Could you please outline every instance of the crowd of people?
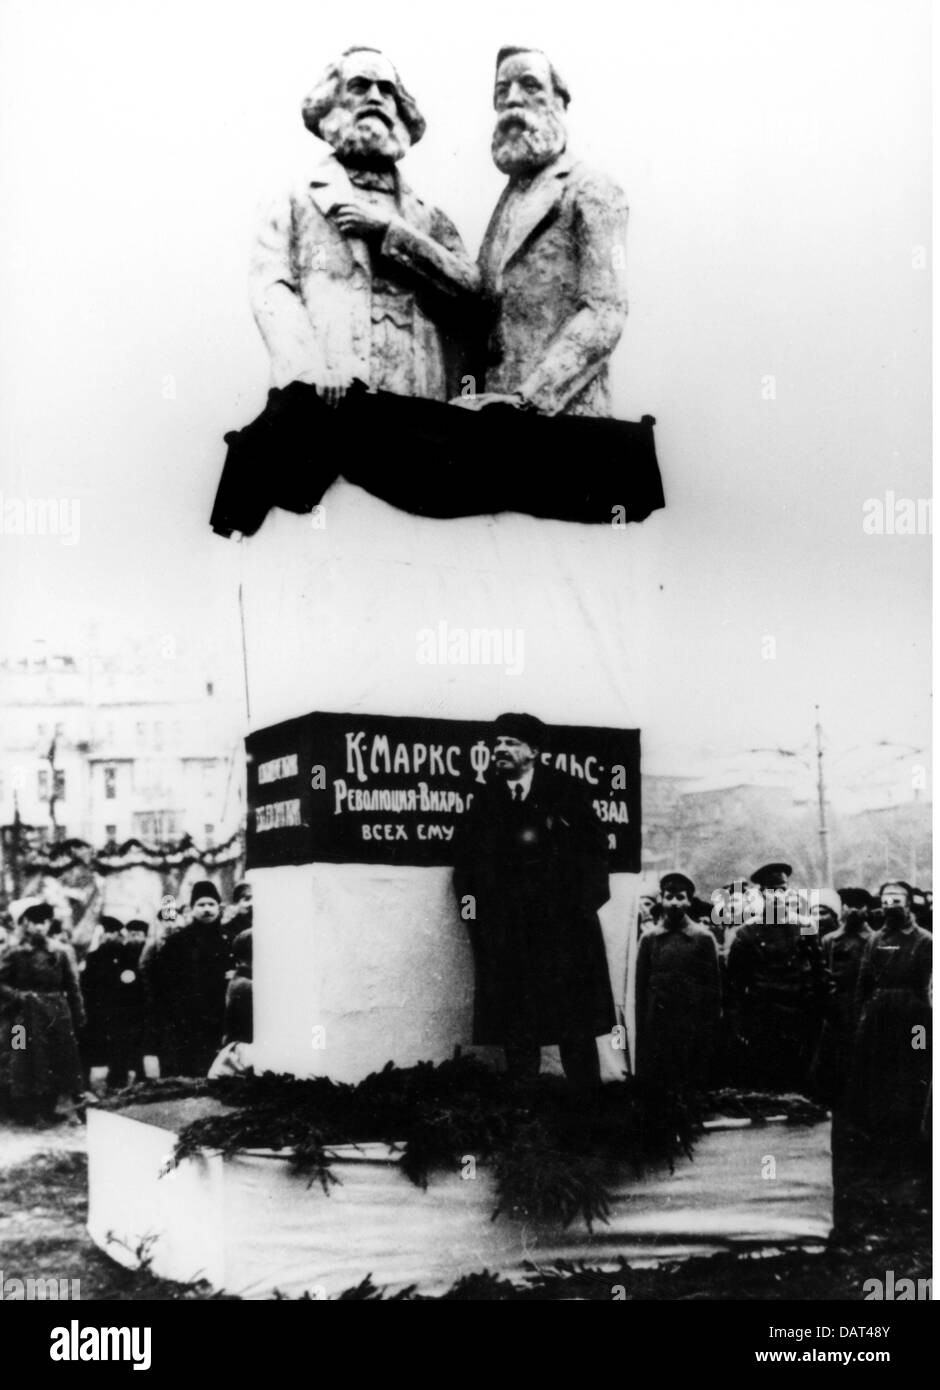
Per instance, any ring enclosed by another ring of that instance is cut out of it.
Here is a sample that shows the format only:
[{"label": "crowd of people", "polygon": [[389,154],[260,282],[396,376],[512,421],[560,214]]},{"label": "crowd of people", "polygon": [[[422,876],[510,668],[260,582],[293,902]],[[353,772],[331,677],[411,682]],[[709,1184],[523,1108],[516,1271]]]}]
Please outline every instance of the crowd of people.
[{"label": "crowd of people", "polygon": [[103,1084],[117,1089],[158,1070],[160,1076],[205,1076],[226,1047],[252,1041],[251,959],[252,891],[246,880],[236,884],[231,905],[224,907],[217,886],[206,879],[195,884],[187,908],[166,897],[154,922],[102,915],[86,954],[81,960],[51,904],[36,900],[20,901],[0,934],[0,1111],[24,1123],[53,1123],[62,1099],[76,1103]]},{"label": "crowd of people", "polygon": [[[671,1090],[732,1086],[750,1090],[808,1095],[851,1116],[868,1129],[906,1133],[925,1132],[930,1090],[932,896],[900,880],[885,882],[875,895],[862,888],[796,890],[789,865],[776,861],[701,898],[689,876],[670,872],[640,898],[640,930],[635,969],[635,1074],[644,1085]],[[52,1123],[61,1098],[80,1100],[90,1089],[119,1088],[147,1075],[206,1077],[229,1047],[252,1043],[252,892],[247,881],[236,884],[232,904],[224,908],[217,888],[207,880],[194,884],[188,908],[167,897],[154,923],[103,916],[82,961],[50,904],[32,899],[18,905],[14,929],[0,932],[0,1110],[28,1123]],[[580,1077],[570,1045],[565,1071]],[[527,1071],[538,1070],[538,1048]],[[509,1064],[520,1064],[509,1046]]]},{"label": "crowd of people", "polygon": [[844,1112],[868,1130],[914,1134],[926,1131],[930,1092],[931,1043],[932,895],[900,880],[884,882],[876,895],[860,887],[797,890],[791,885],[792,866],[778,861],[717,889],[706,903],[685,874],[671,873],[641,898],[636,977],[637,1075],[647,1084],[669,1088],[730,1085],[753,1090],[805,1094]]}]

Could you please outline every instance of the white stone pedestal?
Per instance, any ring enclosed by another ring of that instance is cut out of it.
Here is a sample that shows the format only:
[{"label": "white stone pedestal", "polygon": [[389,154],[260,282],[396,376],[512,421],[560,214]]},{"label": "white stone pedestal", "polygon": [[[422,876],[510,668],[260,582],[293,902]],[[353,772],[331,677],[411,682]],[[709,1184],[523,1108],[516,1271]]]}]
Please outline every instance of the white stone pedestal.
[{"label": "white stone pedestal", "polygon": [[[273,510],[256,536],[241,542],[241,589],[250,726],[253,731],[314,711],[488,720],[505,711],[528,711],[551,723],[630,728],[637,724],[631,692],[641,676],[634,643],[640,616],[631,610],[631,529],[538,520],[517,514],[446,521],[412,518],[340,480],[311,517]],[[318,863],[253,870],[256,1039],[261,1066],[280,1071],[356,1080],[390,1060],[404,1066],[422,1059],[442,1060],[469,1040],[473,980],[465,926],[456,914],[447,868]],[[602,915],[615,1001],[622,1004],[635,920],[635,875],[613,875],[612,896]],[[422,634],[443,624],[451,635],[458,630],[509,633],[502,660],[455,665],[421,660]],[[617,1075],[626,1054],[603,1051],[605,1071]]]}]

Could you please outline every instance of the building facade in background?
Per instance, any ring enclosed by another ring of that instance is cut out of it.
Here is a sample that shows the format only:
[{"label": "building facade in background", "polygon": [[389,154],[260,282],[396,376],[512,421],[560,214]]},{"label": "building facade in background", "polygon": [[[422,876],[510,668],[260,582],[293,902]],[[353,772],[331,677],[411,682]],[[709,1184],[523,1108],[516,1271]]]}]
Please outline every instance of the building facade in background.
[{"label": "building facade in background", "polygon": [[198,847],[209,849],[228,841],[244,824],[243,705],[235,694],[224,689],[198,660],[162,656],[135,646],[108,654],[51,652],[39,643],[28,656],[0,658],[0,826],[12,827],[17,813],[33,847],[78,838],[98,850],[134,839],[157,848],[189,835]]}]

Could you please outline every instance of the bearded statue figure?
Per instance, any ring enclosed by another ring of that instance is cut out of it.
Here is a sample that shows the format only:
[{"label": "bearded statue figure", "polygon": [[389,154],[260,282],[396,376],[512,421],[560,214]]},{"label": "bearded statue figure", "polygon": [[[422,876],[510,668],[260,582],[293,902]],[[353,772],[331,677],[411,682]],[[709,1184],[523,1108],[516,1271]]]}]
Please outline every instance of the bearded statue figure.
[{"label": "bearded statue figure", "polygon": [[302,107],[305,126],[331,148],[317,168],[275,201],[263,217],[251,265],[251,305],[271,357],[273,385],[280,388],[296,380],[312,384],[327,403],[336,405],[355,379],[374,389],[443,400],[455,392],[461,371],[461,319],[479,294],[479,276],[453,224],[442,212],[419,199],[401,178],[397,165],[425,130],[425,122],[393,65],[378,49],[352,47],[329,67]]},{"label": "bearded statue figure", "polygon": [[488,226],[479,258],[484,293],[496,307],[496,323],[490,339],[484,394],[460,403],[472,407],[502,401],[552,415],[610,416],[608,360],[622,333],[627,310],[625,283],[625,239],[628,208],[622,191],[612,180],[574,159],[567,149],[565,114],[571,97],[566,84],[543,52],[508,46],[498,53],[494,97],[497,119],[491,145],[494,163],[509,179]]}]

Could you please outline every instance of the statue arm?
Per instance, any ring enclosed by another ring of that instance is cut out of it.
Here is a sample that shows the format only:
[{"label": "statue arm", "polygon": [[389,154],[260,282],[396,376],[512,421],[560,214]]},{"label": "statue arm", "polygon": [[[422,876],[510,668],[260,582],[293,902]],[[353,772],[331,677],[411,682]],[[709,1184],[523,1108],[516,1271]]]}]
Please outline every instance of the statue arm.
[{"label": "statue arm", "polygon": [[250,265],[250,300],[255,319],[271,357],[273,386],[283,387],[294,381],[317,382],[325,377],[321,347],[300,293],[291,252],[293,231],[292,200],[289,195],[278,199],[266,210],[258,231]]},{"label": "statue arm", "polygon": [[436,211],[432,216],[431,233],[425,233],[399,216],[392,218],[380,245],[382,254],[426,281],[438,292],[455,301],[466,296],[475,297],[480,293],[480,277],[478,268],[468,255],[457,230],[443,213]]},{"label": "statue arm", "polygon": [[580,270],[579,306],[575,314],[561,327],[536,368],[520,386],[522,398],[544,414],[557,415],[594,377],[611,354],[622,334],[628,308],[625,278],[625,244],[628,209],[621,190],[606,180],[590,179],[575,190],[572,227]]}]

